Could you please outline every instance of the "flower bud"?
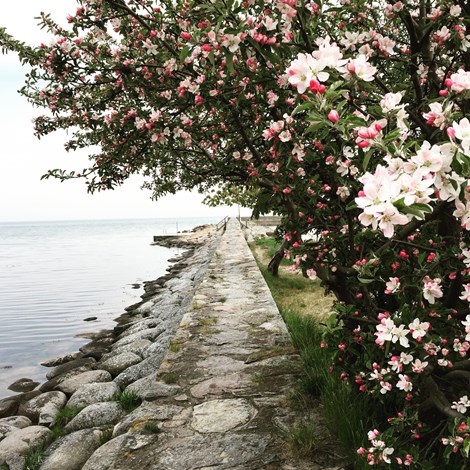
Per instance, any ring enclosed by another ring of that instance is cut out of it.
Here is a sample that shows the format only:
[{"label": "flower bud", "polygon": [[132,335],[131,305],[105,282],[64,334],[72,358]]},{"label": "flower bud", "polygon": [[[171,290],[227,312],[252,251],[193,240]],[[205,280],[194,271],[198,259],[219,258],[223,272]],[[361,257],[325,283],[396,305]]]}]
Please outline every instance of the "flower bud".
[{"label": "flower bud", "polygon": [[334,123],[338,122],[339,118],[339,114],[338,113],[336,110],[331,110],[327,116],[329,120],[333,123]]}]

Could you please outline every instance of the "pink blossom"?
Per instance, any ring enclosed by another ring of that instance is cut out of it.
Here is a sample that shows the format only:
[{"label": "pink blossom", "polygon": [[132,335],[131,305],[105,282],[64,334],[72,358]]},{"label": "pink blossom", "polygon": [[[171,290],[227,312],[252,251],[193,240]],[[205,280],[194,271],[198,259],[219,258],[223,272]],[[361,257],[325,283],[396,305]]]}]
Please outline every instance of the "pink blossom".
[{"label": "pink blossom", "polygon": [[446,80],[446,85],[453,91],[457,93],[461,93],[463,91],[470,89],[470,73],[460,68],[457,73],[452,74],[449,79]]},{"label": "pink blossom", "polygon": [[463,285],[464,290],[460,293],[462,294],[459,298],[462,300],[469,302],[470,302],[470,283],[466,283],[468,284]]},{"label": "pink blossom", "polygon": [[416,359],[412,364],[412,368],[413,372],[418,374],[424,372],[425,368],[428,366],[428,362],[424,361],[423,363],[420,359]]},{"label": "pink blossom", "polygon": [[415,318],[412,323],[409,324],[410,332],[412,333],[412,337],[415,339],[419,339],[425,336],[430,327],[430,323],[428,322],[422,322],[417,318]]},{"label": "pink blossom", "polygon": [[372,66],[367,60],[367,57],[361,54],[360,54],[354,59],[350,59],[347,65],[347,70],[358,78],[364,81],[369,82],[374,80],[374,76],[377,71],[376,67]]},{"label": "pink blossom", "polygon": [[386,288],[384,292],[387,294],[391,294],[396,292],[399,290],[400,286],[400,282],[398,277],[390,277],[388,282],[386,282]]},{"label": "pink blossom", "polygon": [[408,376],[403,374],[399,374],[399,380],[396,385],[398,389],[408,392],[412,390],[413,386]]},{"label": "pink blossom", "polygon": [[440,285],[441,281],[439,278],[431,279],[427,276],[423,280],[424,287],[423,285],[423,296],[430,304],[434,304],[436,298],[443,298],[443,293]]}]

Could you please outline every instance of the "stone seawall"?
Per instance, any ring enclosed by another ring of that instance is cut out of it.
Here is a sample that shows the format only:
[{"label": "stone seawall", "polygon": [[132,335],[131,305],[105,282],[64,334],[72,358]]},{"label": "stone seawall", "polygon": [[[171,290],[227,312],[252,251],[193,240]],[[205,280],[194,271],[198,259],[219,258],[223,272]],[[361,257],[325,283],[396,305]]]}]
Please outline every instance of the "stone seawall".
[{"label": "stone seawall", "polygon": [[[165,282],[165,294],[147,300],[133,311],[139,318],[130,321],[106,354],[87,371],[73,376],[57,385],[48,397],[46,393],[29,401],[26,409],[35,409],[36,417],[25,418],[38,425],[24,426],[24,416],[9,418],[12,426],[23,427],[9,432],[0,444],[0,459],[9,462],[11,469],[20,469],[25,447],[11,452],[10,442],[26,441],[25,435],[38,434],[37,442],[51,438],[46,416],[54,415],[49,407],[80,406],[85,408],[65,427],[66,434],[47,448],[41,470],[145,470],[252,470],[257,469],[312,470],[332,468],[332,463],[294,457],[286,441],[287,434],[302,422],[307,412],[293,405],[292,395],[302,371],[299,357],[293,347],[289,334],[236,220],[231,219],[224,234],[196,251],[186,262],[188,266],[176,277]],[[127,414],[113,398],[121,390],[135,392],[142,400],[141,405]],[[174,328],[170,331],[161,325],[164,317]],[[35,408],[32,403],[38,397],[43,404]]]}]

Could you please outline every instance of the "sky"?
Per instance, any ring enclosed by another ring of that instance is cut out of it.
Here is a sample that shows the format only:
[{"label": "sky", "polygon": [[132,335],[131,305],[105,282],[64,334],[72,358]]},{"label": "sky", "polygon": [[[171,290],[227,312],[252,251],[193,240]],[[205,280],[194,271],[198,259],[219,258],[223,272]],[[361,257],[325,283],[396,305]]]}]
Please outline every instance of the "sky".
[{"label": "sky", "polygon": [[[26,99],[16,92],[23,84],[26,71],[13,54],[0,55],[0,222],[10,221],[139,218],[215,216],[213,217],[235,216],[239,213],[236,207],[224,207],[211,208],[202,204],[203,196],[195,192],[167,196],[156,202],[150,199],[150,192],[141,189],[142,179],[138,176],[132,177],[122,186],[112,191],[106,191],[91,195],[87,193],[85,183],[79,179],[62,182],[53,179],[41,180],[41,176],[50,169],[59,168],[80,170],[86,166],[86,153],[67,153],[63,146],[66,139],[66,133],[49,135],[39,140],[33,135],[32,118],[41,112],[27,103]],[[18,2],[8,2],[2,8],[0,26],[6,27],[9,34],[32,45],[49,42],[50,38],[38,27],[35,19],[42,10],[49,14],[60,24],[66,25],[66,15],[75,12],[77,5],[76,0],[22,0]],[[250,211],[243,209],[241,215],[250,215]]]}]

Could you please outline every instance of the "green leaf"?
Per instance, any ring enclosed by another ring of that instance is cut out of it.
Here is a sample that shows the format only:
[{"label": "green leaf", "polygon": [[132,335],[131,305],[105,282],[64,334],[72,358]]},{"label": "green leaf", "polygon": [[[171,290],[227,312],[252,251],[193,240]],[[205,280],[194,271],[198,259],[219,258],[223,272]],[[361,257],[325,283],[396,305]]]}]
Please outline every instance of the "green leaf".
[{"label": "green leaf", "polygon": [[233,56],[233,54],[229,52],[227,55],[226,59],[226,63],[227,69],[230,74],[230,75],[234,75]]},{"label": "green leaf", "polygon": [[322,122],[318,122],[312,121],[310,126],[304,131],[304,135],[306,135],[313,132],[321,130],[324,126],[324,123]]},{"label": "green leaf", "polygon": [[179,56],[181,62],[185,62],[183,61],[188,57],[190,53],[190,49],[187,45],[183,47],[180,54],[180,58]]},{"label": "green leaf", "polygon": [[301,112],[309,109],[313,107],[314,105],[312,102],[308,101],[297,106],[292,113],[292,117],[293,116]]},{"label": "green leaf", "polygon": [[369,149],[365,154],[363,161],[363,167],[364,171],[366,171],[373,153],[373,149]]},{"label": "green leaf", "polygon": [[466,438],[463,446],[461,451],[463,456],[466,458],[470,457],[469,456],[470,448],[470,439],[468,438]]},{"label": "green leaf", "polygon": [[365,278],[364,278],[358,276],[357,278],[360,283],[365,284],[369,284],[375,281],[375,279]]}]

